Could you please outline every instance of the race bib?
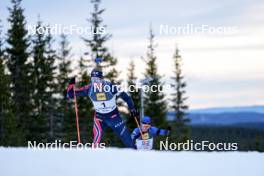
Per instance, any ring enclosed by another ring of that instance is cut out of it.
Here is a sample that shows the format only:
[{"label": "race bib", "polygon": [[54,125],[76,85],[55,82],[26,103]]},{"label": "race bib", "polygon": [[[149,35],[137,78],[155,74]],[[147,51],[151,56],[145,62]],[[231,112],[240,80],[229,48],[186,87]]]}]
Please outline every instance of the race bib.
[{"label": "race bib", "polygon": [[[105,100],[97,101],[92,101],[94,107],[96,111],[96,112],[103,113],[103,114],[111,112],[115,109],[116,109],[116,99],[114,96],[112,99],[104,101]],[[101,97],[100,97],[100,98],[104,99]]]},{"label": "race bib", "polygon": [[145,140],[141,140],[137,139],[136,141],[136,145],[137,149],[142,150],[151,150],[153,147],[153,138],[152,138]]},{"label": "race bib", "polygon": [[106,96],[105,93],[96,93],[96,100],[99,101],[105,101],[106,100]]}]

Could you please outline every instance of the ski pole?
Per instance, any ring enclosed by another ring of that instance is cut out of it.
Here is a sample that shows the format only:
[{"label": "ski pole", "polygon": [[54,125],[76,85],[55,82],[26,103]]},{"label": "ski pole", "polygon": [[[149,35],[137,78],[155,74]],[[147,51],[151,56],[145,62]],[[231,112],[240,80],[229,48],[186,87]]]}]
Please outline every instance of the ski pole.
[{"label": "ski pole", "polygon": [[76,123],[77,131],[78,143],[81,143],[80,134],[79,123],[78,108],[76,96],[75,90],[75,86],[73,87],[74,99],[75,110],[76,118]]},{"label": "ski pole", "polygon": [[136,117],[134,117],[136,123],[141,135],[141,137],[144,142],[144,145],[146,143],[144,137],[143,139],[143,134],[138,121]]}]

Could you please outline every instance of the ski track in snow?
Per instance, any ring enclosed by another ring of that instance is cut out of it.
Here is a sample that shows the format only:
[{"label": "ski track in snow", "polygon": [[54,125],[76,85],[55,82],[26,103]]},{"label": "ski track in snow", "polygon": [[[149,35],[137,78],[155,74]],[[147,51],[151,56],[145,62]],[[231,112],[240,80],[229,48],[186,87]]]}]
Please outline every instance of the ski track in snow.
[{"label": "ski track in snow", "polygon": [[0,148],[0,176],[142,176],[140,175],[149,176],[235,176],[264,176],[264,153],[252,152],[182,152],[148,151],[138,151],[127,149],[122,149],[110,148],[103,150],[42,150],[22,148]]}]

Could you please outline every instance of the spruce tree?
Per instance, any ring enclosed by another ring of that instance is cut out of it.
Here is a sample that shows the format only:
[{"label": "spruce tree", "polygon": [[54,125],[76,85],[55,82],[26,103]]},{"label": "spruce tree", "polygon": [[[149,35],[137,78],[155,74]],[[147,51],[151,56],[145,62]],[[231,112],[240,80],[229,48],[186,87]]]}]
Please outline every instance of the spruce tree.
[{"label": "spruce tree", "polygon": [[58,84],[57,88],[57,92],[59,96],[58,101],[58,107],[59,116],[63,119],[62,124],[63,132],[62,134],[64,142],[68,142],[71,140],[76,139],[76,128],[74,128],[75,120],[74,122],[75,118],[74,107],[69,103],[68,102],[66,94],[67,94],[66,89],[69,83],[69,75],[70,75],[72,71],[71,66],[71,48],[67,39],[66,35],[62,34],[57,56],[59,63],[57,80]]},{"label": "spruce tree", "polygon": [[[92,131],[93,127],[93,120],[94,112],[92,103],[89,98],[90,97],[78,97],[79,118],[81,137],[82,142],[87,142],[91,143],[93,140],[93,135]],[[85,86],[89,84],[90,80],[90,76],[88,72],[88,68],[90,68],[89,63],[90,63],[89,60],[85,59],[82,57],[80,58],[79,67],[80,69],[78,77],[79,77],[80,82],[79,86]]]},{"label": "spruce tree", "polygon": [[25,137],[22,132],[20,127],[18,125],[18,121],[16,117],[14,115],[12,107],[12,103],[10,87],[11,82],[10,79],[10,75],[7,74],[6,69],[6,61],[4,52],[2,48],[3,42],[2,44],[2,39],[1,32],[2,34],[1,26],[0,24],[0,145],[9,146],[18,146],[22,145],[25,139]]},{"label": "spruce tree", "polygon": [[181,67],[182,63],[182,59],[179,53],[179,49],[177,48],[176,47],[175,53],[173,57],[174,61],[174,69],[175,67],[174,73],[175,77],[174,75],[172,78],[174,82],[172,85],[173,89],[174,87],[174,91],[172,94],[172,107],[170,107],[174,110],[175,114],[175,119],[173,133],[177,138],[178,143],[179,142],[185,142],[189,137],[189,129],[187,125],[189,121],[189,120],[186,115],[187,115],[186,111],[188,110],[188,106],[186,103],[187,97],[185,96],[186,92],[185,90],[186,88],[186,83],[184,80],[184,78]]},{"label": "spruce tree", "polygon": [[[2,27],[0,23],[0,145],[2,144],[3,138],[3,133],[4,131],[3,124],[4,126],[3,122],[5,115],[6,105],[7,101],[5,100],[9,99],[10,95],[9,90],[10,83],[7,82],[7,76],[5,72],[4,57],[4,53],[2,50],[2,35],[1,37],[2,31]],[[0,22],[1,24],[1,19]]]},{"label": "spruce tree", "polygon": [[103,68],[104,72],[104,77],[110,81],[111,82],[115,83],[119,83],[118,78],[118,74],[119,74],[116,68],[115,68],[117,64],[117,59],[111,55],[110,51],[109,50],[105,45],[107,41],[111,39],[112,36],[110,34],[106,33],[106,27],[103,23],[102,15],[105,10],[106,9],[101,9],[99,6],[101,2],[101,0],[90,0],[93,5],[93,11],[91,14],[91,18],[88,19],[88,21],[91,25],[92,29],[92,33],[91,37],[87,38],[83,38],[88,48],[89,46],[91,59],[93,60],[98,57],[103,58],[103,62],[101,64]]},{"label": "spruce tree", "polygon": [[128,78],[127,80],[128,86],[133,86],[135,87],[134,92],[129,92],[131,97],[133,100],[135,107],[137,107],[138,110],[140,106],[140,94],[139,90],[135,89],[137,88],[136,85],[137,78],[135,74],[135,64],[132,60],[129,65],[127,77]]},{"label": "spruce tree", "polygon": [[[153,125],[161,126],[165,126],[167,124],[166,121],[166,117],[167,109],[166,105],[165,96],[163,92],[161,91],[147,91],[149,92],[145,92],[144,109],[145,107],[145,115],[150,116],[152,119]],[[155,52],[154,35],[152,30],[150,26],[149,37],[149,41],[146,59],[145,60],[147,67],[145,73],[145,78],[149,80],[145,85],[149,86],[150,87],[154,85],[155,86],[160,86],[160,90],[162,90],[162,86],[161,77],[158,72],[157,63],[157,57],[155,56]]]},{"label": "spruce tree", "polygon": [[33,61],[31,64],[31,87],[33,91],[31,95],[32,105],[33,105],[32,114],[31,124],[29,128],[30,133],[29,133],[31,141],[43,142],[43,140],[47,137],[45,133],[47,129],[47,118],[44,110],[45,106],[44,100],[43,98],[45,94],[46,87],[46,83],[44,81],[44,77],[43,68],[45,64],[46,60],[46,55],[45,57],[46,51],[47,43],[45,34],[39,33],[38,30],[42,28],[42,22],[38,21],[32,41],[33,48],[32,53]]},{"label": "spruce tree", "polygon": [[42,22],[38,21],[35,34],[32,41],[33,47],[32,55],[33,59],[32,66],[31,83],[34,91],[32,94],[32,98],[34,109],[33,113],[32,124],[30,130],[33,140],[42,142],[49,141],[53,141],[56,137],[57,133],[56,133],[59,129],[56,125],[60,124],[60,120],[56,111],[56,100],[54,96],[52,96],[56,93],[55,80],[55,71],[56,67],[54,65],[55,59],[56,57],[55,52],[52,47],[52,36],[48,33],[40,33],[38,29],[45,28],[42,24]]},{"label": "spruce tree", "polygon": [[[136,108],[139,109],[140,109],[140,90],[136,89],[136,84],[137,78],[135,74],[135,65],[133,61],[133,59],[130,63],[128,68],[127,81],[128,87],[129,85],[132,90],[129,93],[133,101]],[[132,131],[135,127],[136,129],[136,125],[135,122],[133,118],[128,118],[127,124],[128,128],[130,128]],[[133,89],[131,88],[134,87]]]},{"label": "spruce tree", "polygon": [[59,115],[57,111],[57,98],[54,96],[56,92],[57,88],[56,81],[55,82],[56,75],[56,71],[57,67],[55,65],[55,61],[57,57],[56,52],[53,47],[53,43],[54,41],[50,31],[48,31],[47,40],[46,63],[45,61],[43,72],[44,78],[43,82],[44,80],[46,84],[45,96],[43,97],[45,100],[45,109],[44,109],[46,116],[47,119],[48,117],[48,141],[53,141],[62,137],[61,134],[62,130],[62,126],[61,125],[63,120]]},{"label": "spruce tree", "polygon": [[60,45],[59,47],[57,56],[59,63],[58,70],[59,68],[59,73],[57,77],[58,79],[58,86],[59,92],[63,98],[64,102],[62,103],[66,104],[66,89],[68,85],[69,81],[69,75],[70,75],[72,71],[71,66],[71,47],[69,46],[69,42],[66,35],[62,34],[61,37]]},{"label": "spruce tree", "polygon": [[[29,102],[31,89],[29,83],[30,79],[29,78],[29,69],[30,71],[29,65],[27,62],[29,55],[28,51],[29,43],[28,38],[27,31],[25,27],[26,23],[25,18],[23,14],[24,11],[21,6],[21,0],[11,0],[12,6],[9,10],[10,14],[8,21],[10,25],[10,29],[8,29],[7,34],[7,45],[8,45],[6,49],[8,58],[7,64],[9,70],[11,74],[10,76],[11,80],[12,101],[14,104],[13,109],[15,117],[18,121],[19,128],[21,128],[24,130],[20,133],[27,134],[28,130],[27,129],[30,122],[29,120],[31,108],[30,101]],[[24,140],[24,144],[26,144],[26,140]]]}]

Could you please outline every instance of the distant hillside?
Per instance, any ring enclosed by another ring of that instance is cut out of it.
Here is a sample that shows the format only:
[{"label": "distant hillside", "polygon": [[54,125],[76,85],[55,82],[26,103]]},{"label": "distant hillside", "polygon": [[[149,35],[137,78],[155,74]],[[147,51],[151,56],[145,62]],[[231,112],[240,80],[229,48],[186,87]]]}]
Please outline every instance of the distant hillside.
[{"label": "distant hillside", "polygon": [[211,113],[209,114],[213,113],[211,114],[220,113],[234,113],[251,112],[260,113],[264,113],[264,106],[243,106],[239,107],[220,107],[212,108],[196,109],[190,110],[190,113],[199,113],[206,114]]},{"label": "distant hillside", "polygon": [[[264,106],[248,106],[246,107],[241,107],[219,108],[214,108],[202,109],[190,110],[188,116],[191,120],[191,125],[234,125],[248,127],[264,128]],[[173,120],[175,115],[175,113],[173,112],[169,112],[167,116],[168,121],[169,120]]]},{"label": "distant hillside", "polygon": [[260,113],[248,112],[239,112],[237,113],[227,113],[209,114],[200,114],[190,113],[188,117],[191,119],[192,124],[206,124],[225,125],[241,123],[255,123],[259,122],[260,123],[264,123],[264,114]]}]

